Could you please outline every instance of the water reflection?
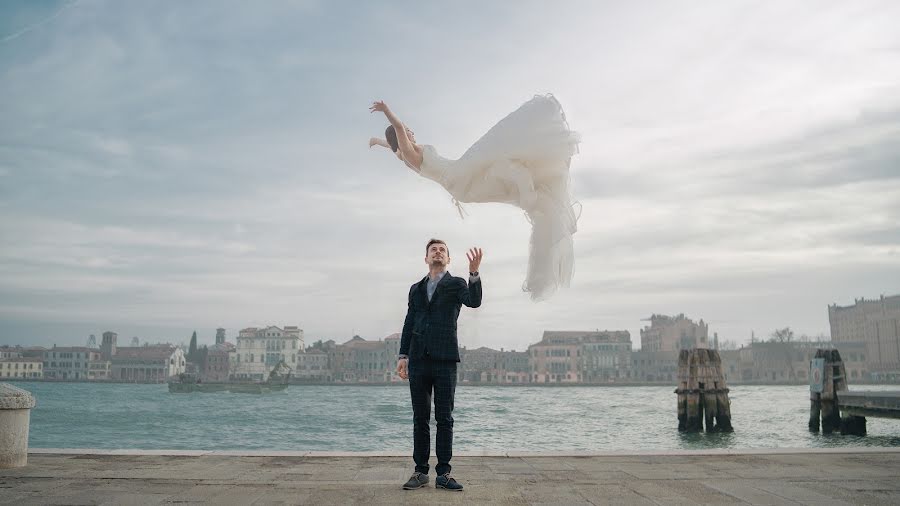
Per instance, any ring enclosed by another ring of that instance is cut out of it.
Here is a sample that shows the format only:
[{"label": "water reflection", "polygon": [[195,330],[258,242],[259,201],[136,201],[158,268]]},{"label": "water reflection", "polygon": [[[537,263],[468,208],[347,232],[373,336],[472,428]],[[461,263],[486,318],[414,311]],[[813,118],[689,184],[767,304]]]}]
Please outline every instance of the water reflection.
[{"label": "water reflection", "polygon": [[678,439],[679,449],[689,450],[719,448],[734,448],[738,440],[734,433],[718,432],[709,433],[701,432],[690,433],[688,432],[678,432]]}]

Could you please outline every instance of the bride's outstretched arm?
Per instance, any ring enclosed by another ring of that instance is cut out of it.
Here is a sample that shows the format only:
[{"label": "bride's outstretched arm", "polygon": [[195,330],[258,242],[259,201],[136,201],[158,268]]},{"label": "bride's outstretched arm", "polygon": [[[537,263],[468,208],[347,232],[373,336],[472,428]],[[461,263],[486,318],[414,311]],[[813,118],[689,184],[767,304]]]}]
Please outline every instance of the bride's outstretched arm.
[{"label": "bride's outstretched arm", "polygon": [[394,128],[397,134],[398,146],[401,152],[407,159],[415,157],[417,154],[412,143],[406,134],[406,129],[404,125],[383,101],[376,101],[370,108],[370,112],[383,112],[390,123]]},{"label": "bride's outstretched arm", "polygon": [[390,149],[390,145],[385,140],[378,138],[372,137],[374,138],[370,138],[369,145],[370,148],[376,145],[386,148]]}]

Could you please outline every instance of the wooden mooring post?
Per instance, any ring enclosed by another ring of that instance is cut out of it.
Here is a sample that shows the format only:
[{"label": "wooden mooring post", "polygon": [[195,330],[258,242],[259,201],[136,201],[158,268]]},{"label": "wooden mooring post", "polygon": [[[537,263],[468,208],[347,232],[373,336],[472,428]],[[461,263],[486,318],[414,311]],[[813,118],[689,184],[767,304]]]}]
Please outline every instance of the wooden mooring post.
[{"label": "wooden mooring post", "polygon": [[818,349],[810,364],[810,408],[809,431],[819,433],[821,417],[821,429],[823,433],[828,434],[840,429],[841,420],[836,391],[847,389],[845,369],[839,352],[835,349]]},{"label": "wooden mooring post", "polygon": [[866,435],[866,421],[864,417],[852,415],[842,417],[839,404],[839,392],[847,392],[848,388],[845,368],[838,349],[818,349],[810,364],[810,416],[808,427],[811,432],[819,432],[821,418],[821,431],[827,435],[838,430],[843,434]]},{"label": "wooden mooring post", "polygon": [[705,428],[706,432],[733,432],[730,413],[730,402],[718,351],[706,349],[683,350],[679,353],[678,386],[675,391],[677,395],[678,431],[699,432]]}]

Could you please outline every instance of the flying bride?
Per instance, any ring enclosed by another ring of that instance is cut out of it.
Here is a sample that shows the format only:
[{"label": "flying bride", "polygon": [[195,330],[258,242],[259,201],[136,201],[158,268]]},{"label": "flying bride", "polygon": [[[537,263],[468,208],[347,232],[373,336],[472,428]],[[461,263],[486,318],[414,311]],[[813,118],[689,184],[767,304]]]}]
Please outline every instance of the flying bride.
[{"label": "flying bride", "polygon": [[568,287],[573,275],[574,253],[572,236],[576,231],[577,219],[569,189],[569,168],[571,157],[578,152],[579,136],[569,129],[562,107],[552,95],[537,95],[496,124],[457,160],[448,159],[439,155],[433,146],[416,143],[414,133],[404,125],[383,101],[376,101],[370,108],[370,112],[383,112],[390,123],[385,132],[385,139],[371,138],[368,146],[379,145],[391,149],[401,161],[421,176],[437,182],[448,191],[462,214],[460,203],[507,203],[523,209],[532,226],[527,275],[522,287],[536,301],[548,298],[561,286]]}]

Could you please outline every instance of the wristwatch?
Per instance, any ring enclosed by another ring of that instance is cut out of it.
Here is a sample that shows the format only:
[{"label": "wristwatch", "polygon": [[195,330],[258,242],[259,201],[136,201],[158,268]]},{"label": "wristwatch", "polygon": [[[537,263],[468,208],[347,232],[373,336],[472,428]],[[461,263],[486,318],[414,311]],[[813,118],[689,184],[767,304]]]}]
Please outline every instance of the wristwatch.
[{"label": "wristwatch", "polygon": [[469,272],[470,276],[478,276],[479,274],[479,272],[477,271],[473,272]]}]

